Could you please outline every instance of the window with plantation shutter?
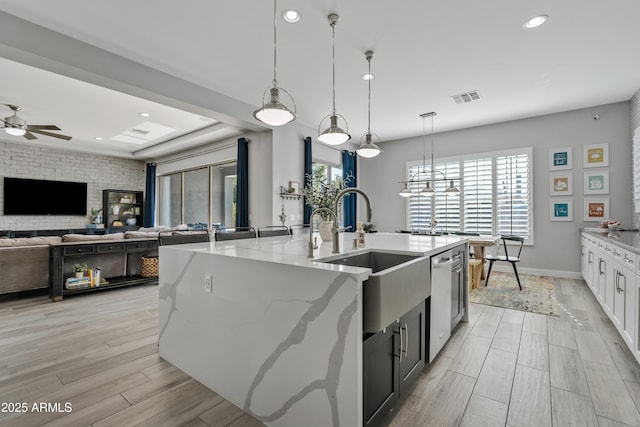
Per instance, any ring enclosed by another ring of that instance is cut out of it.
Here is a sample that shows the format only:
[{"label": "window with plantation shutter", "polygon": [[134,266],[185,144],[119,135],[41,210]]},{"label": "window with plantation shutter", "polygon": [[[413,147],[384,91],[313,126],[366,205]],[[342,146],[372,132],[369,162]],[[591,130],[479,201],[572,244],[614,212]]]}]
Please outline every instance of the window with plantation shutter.
[{"label": "window with plantation shutter", "polygon": [[437,220],[437,231],[452,232],[459,231],[493,235],[512,234],[525,237],[528,244],[533,244],[532,219],[532,147],[520,149],[498,152],[469,155],[452,158],[434,160],[434,170],[444,173],[449,180],[454,179],[454,185],[460,189],[459,195],[449,196],[443,194],[449,183],[442,180],[442,174],[438,172],[434,173],[436,194],[432,197],[420,196],[419,192],[425,187],[427,178],[431,177],[431,166],[417,161],[407,163],[408,188],[415,194],[407,199],[407,226],[410,231],[429,231],[432,218]]},{"label": "window with plantation shutter", "polygon": [[529,238],[530,211],[530,178],[529,168],[530,159],[528,154],[516,154],[496,157],[496,234],[511,234]]},{"label": "window with plantation shutter", "polygon": [[482,234],[493,234],[493,162],[491,157],[488,158],[472,159],[463,161],[463,169],[464,177],[462,182],[463,204],[463,228],[465,232],[470,232]]}]

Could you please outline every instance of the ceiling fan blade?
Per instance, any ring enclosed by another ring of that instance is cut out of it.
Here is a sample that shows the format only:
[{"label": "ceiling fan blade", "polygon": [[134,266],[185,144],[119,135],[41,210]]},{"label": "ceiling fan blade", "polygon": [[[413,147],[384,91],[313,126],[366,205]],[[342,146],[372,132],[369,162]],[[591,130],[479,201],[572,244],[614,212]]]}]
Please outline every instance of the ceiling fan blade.
[{"label": "ceiling fan blade", "polygon": [[30,129],[30,132],[44,135],[62,139],[67,140],[67,141],[72,139],[72,137],[64,135],[57,134],[49,132],[37,130]]},{"label": "ceiling fan blade", "polygon": [[27,125],[27,130],[61,130],[60,128],[54,125]]},{"label": "ceiling fan blade", "polygon": [[37,137],[30,132],[28,131],[23,135],[25,139],[30,140],[37,139]]}]

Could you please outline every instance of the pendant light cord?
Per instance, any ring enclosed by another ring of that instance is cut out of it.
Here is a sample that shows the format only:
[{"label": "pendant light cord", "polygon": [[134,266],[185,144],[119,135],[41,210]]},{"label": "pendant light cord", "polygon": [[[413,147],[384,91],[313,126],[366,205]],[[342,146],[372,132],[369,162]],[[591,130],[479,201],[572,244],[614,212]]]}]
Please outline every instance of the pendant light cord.
[{"label": "pendant light cord", "polygon": [[332,47],[333,79],[333,88],[332,86],[333,94],[333,104],[332,113],[334,116],[336,112],[335,103],[335,79],[336,81],[335,74],[335,29],[336,21],[332,21],[330,24],[332,28]]},{"label": "pendant light cord", "polygon": [[366,133],[371,134],[370,128],[371,116],[371,82],[372,78],[371,69],[371,56],[367,56],[368,64],[368,71],[369,75],[368,84],[368,129]]},{"label": "pendant light cord", "polygon": [[274,0],[274,31],[273,35],[274,43],[274,72],[273,83],[275,89],[277,86],[277,78],[276,74],[277,64],[277,30],[276,32],[277,24],[277,9],[276,4],[277,0]]}]

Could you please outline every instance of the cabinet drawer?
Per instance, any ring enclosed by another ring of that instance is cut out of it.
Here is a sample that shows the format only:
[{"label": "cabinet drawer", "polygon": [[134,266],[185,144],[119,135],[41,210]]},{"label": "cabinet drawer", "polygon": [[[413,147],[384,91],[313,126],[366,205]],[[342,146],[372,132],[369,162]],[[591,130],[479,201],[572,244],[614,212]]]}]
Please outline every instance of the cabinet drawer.
[{"label": "cabinet drawer", "polygon": [[126,249],[126,244],[124,243],[113,243],[109,244],[101,244],[97,246],[97,253],[103,253],[114,252],[125,251]]},{"label": "cabinet drawer", "polygon": [[63,247],[63,253],[64,255],[85,254],[92,254],[96,252],[96,248],[95,245],[90,244],[92,245],[74,246]]},{"label": "cabinet drawer", "polygon": [[157,247],[157,241],[149,241],[147,242],[134,242],[128,243],[126,244],[127,250],[137,250],[135,249],[143,250],[152,249]]}]

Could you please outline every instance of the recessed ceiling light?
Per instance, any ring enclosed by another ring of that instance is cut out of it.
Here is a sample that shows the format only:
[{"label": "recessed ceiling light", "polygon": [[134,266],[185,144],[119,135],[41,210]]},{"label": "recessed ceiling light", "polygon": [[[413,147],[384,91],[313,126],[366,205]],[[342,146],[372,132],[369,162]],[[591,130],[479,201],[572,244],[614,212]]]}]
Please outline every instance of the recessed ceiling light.
[{"label": "recessed ceiling light", "polygon": [[371,80],[373,80],[375,77],[375,75],[366,73],[368,74],[363,74],[361,77],[361,79],[366,81]]},{"label": "recessed ceiling light", "polygon": [[523,26],[526,29],[530,29],[538,27],[542,25],[549,19],[549,15],[537,15],[526,20]]},{"label": "recessed ceiling light", "polygon": [[103,139],[102,137],[96,137],[93,139],[100,141],[104,140]]},{"label": "recessed ceiling light", "polygon": [[283,11],[282,15],[284,20],[289,23],[295,23],[299,22],[301,18],[301,14],[296,10],[292,9],[288,9]]},{"label": "recessed ceiling light", "polygon": [[145,112],[139,112],[138,114],[143,117],[150,117],[150,114]]}]

